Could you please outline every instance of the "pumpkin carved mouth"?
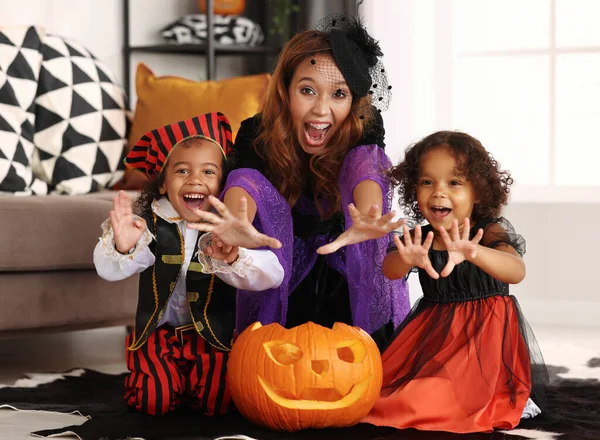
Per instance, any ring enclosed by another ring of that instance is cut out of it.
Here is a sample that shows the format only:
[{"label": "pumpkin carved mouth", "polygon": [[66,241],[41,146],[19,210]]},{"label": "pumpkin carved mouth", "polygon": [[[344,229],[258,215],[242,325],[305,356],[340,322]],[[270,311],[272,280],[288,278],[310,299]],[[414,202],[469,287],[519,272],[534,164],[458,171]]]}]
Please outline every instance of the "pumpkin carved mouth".
[{"label": "pumpkin carved mouth", "polygon": [[352,405],[364,396],[371,380],[372,376],[369,376],[360,382],[354,385],[346,395],[342,396],[340,392],[333,388],[306,388],[299,397],[294,396],[288,391],[278,389],[259,376],[258,377],[259,382],[269,398],[282,407],[293,409],[322,410],[330,410],[348,407]]}]

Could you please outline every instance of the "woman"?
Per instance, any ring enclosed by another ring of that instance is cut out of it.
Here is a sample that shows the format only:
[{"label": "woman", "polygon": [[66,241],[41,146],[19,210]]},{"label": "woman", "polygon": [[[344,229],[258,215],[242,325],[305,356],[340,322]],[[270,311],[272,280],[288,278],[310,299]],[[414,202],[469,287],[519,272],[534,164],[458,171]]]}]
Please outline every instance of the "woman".
[{"label": "woman", "polygon": [[260,295],[243,291],[238,292],[237,330],[241,331],[254,321],[277,322],[290,327],[309,321],[330,327],[337,321],[358,326],[369,332],[381,346],[409,310],[409,298],[405,280],[388,281],[383,275],[381,265],[390,240],[388,233],[404,223],[391,221],[394,215],[390,210],[392,191],[385,174],[392,164],[384,152],[383,123],[378,111],[387,108],[391,94],[380,58],[382,54],[378,44],[356,19],[334,15],[323,19],[317,29],[302,32],[293,37],[283,49],[270,83],[263,112],[241,123],[232,154],[233,171],[229,174],[222,199],[226,207],[216,206],[219,211],[228,215],[220,219],[209,214],[194,228],[213,231],[216,241],[226,247],[236,244],[229,213],[245,211],[258,230],[279,240],[283,246],[275,251],[285,271],[284,281],[280,287]]}]

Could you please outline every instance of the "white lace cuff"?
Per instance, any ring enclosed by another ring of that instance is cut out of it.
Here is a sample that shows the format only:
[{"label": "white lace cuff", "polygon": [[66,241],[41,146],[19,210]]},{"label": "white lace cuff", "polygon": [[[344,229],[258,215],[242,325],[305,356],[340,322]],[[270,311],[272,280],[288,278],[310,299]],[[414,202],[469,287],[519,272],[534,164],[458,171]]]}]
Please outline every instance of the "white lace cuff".
[{"label": "white lace cuff", "polygon": [[197,252],[199,261],[203,267],[202,272],[207,274],[216,273],[221,273],[226,274],[233,273],[241,277],[245,277],[247,274],[253,262],[252,256],[248,254],[244,248],[239,248],[238,258],[233,264],[229,264],[222,260],[215,259],[208,256],[203,253],[203,250],[212,243],[212,233],[211,232],[201,235],[198,243],[198,248]]},{"label": "white lace cuff", "polygon": [[[120,253],[116,248],[114,238],[114,232],[109,218],[101,224],[103,232],[102,236],[100,239],[101,244],[100,249],[101,254],[109,258],[114,261],[128,260],[132,260],[144,249],[151,243],[154,238],[148,228],[145,229],[137,244],[131,249],[129,253],[125,254]],[[141,217],[134,215],[135,219],[141,219]]]}]

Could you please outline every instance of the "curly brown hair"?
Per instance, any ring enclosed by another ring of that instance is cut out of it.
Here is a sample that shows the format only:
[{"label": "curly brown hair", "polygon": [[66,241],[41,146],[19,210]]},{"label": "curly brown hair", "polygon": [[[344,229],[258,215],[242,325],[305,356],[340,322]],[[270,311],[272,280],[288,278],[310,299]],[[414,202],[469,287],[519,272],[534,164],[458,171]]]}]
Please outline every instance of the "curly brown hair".
[{"label": "curly brown hair", "polygon": [[262,115],[260,133],[254,144],[256,151],[266,161],[266,174],[292,207],[293,207],[308,184],[312,185],[313,193],[321,218],[325,219],[330,217],[341,209],[341,197],[338,185],[338,177],[346,154],[361,139],[365,127],[370,123],[374,116],[370,97],[353,98],[350,113],[322,151],[317,154],[310,156],[303,152],[297,138],[290,112],[289,87],[296,68],[306,58],[319,54],[333,57],[328,33],[310,30],[296,34],[285,46],[281,54],[269,85]]},{"label": "curly brown hair", "polygon": [[140,212],[147,212],[151,211],[152,202],[159,199],[163,196],[160,192],[160,188],[163,184],[165,179],[165,173],[161,172],[155,179],[150,180],[145,184],[144,188],[138,197],[134,205],[139,208]]},{"label": "curly brown hair", "polygon": [[438,131],[424,138],[406,150],[404,160],[390,171],[389,176],[394,185],[398,185],[398,193],[400,197],[400,205],[404,207],[404,213],[420,222],[424,218],[418,207],[417,196],[417,188],[420,176],[420,166],[422,158],[426,153],[437,148],[448,148],[456,160],[460,170],[473,186],[478,203],[474,204],[471,221],[475,222],[499,217],[503,206],[507,204],[510,190],[513,180],[509,171],[501,170],[499,164],[477,139],[465,133],[457,131]]},{"label": "curly brown hair", "polygon": [[[160,187],[164,184],[166,172],[161,172],[155,178],[150,180],[145,184],[144,188],[136,200],[135,206],[139,208],[141,212],[147,212],[151,211],[152,204],[153,200],[157,200],[164,196],[160,192]],[[222,164],[222,177],[220,187],[220,191],[222,191],[226,182],[227,176],[231,169],[231,167],[228,161],[224,160]],[[189,148],[195,145],[200,139],[196,137],[185,139],[185,140],[176,145],[177,148]],[[168,157],[161,170],[165,171],[168,163]]]}]

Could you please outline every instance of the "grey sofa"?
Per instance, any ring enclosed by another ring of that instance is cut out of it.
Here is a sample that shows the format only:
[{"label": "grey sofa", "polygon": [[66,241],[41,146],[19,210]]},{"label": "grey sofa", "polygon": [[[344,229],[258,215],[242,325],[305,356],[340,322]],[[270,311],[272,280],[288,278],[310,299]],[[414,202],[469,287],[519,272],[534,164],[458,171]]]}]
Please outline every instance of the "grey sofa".
[{"label": "grey sofa", "polygon": [[25,332],[39,331],[83,329],[117,325],[133,325],[137,300],[137,276],[118,282],[107,282],[98,277],[93,265],[93,249],[101,233],[100,225],[108,216],[114,192],[108,191],[80,196],[41,196],[19,197],[0,195],[0,336],[19,335]]}]

